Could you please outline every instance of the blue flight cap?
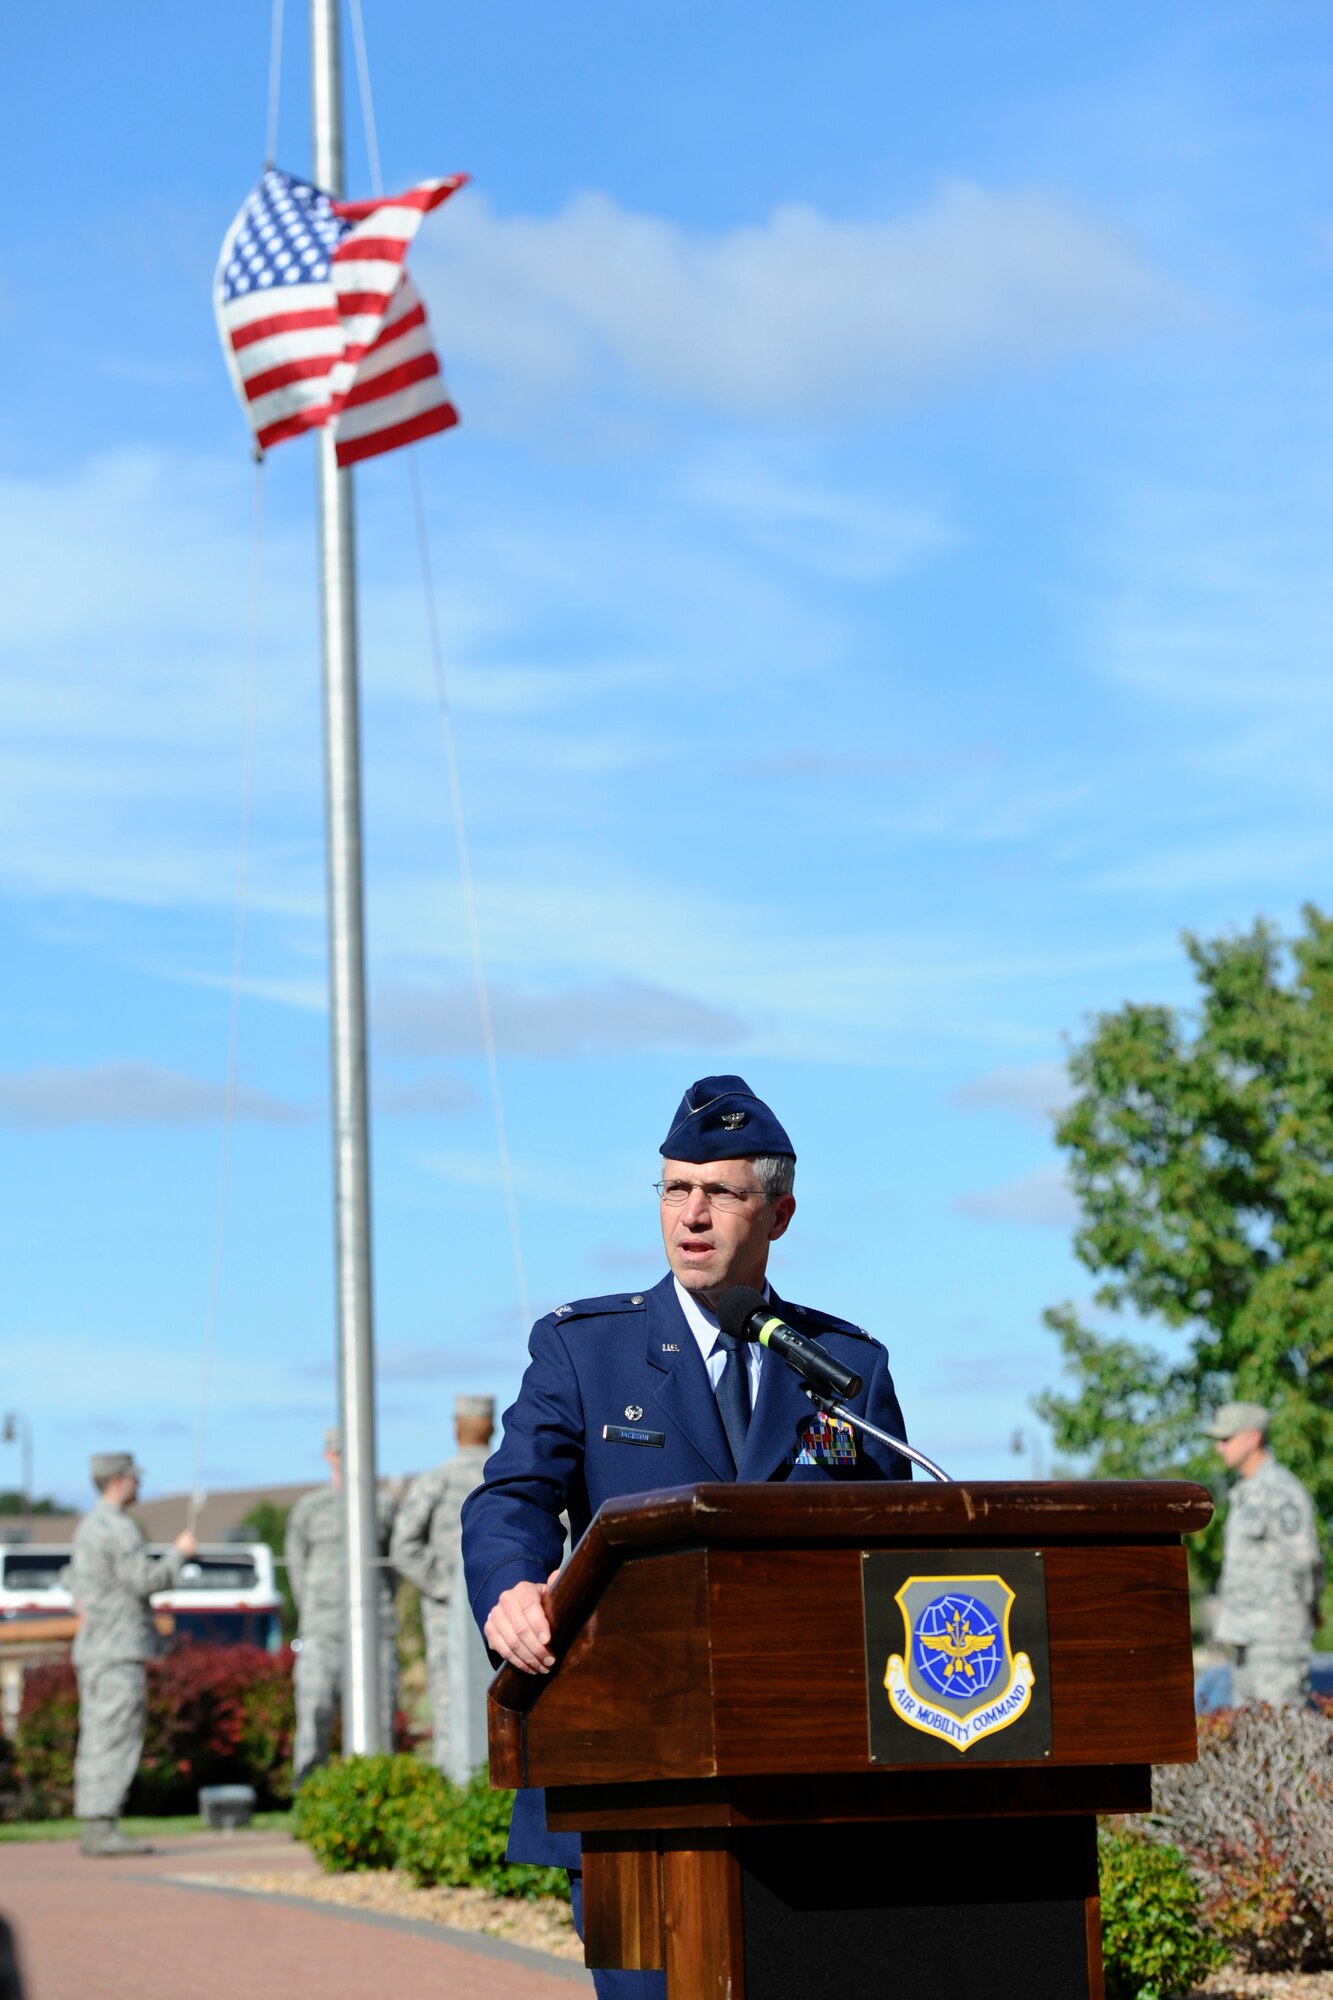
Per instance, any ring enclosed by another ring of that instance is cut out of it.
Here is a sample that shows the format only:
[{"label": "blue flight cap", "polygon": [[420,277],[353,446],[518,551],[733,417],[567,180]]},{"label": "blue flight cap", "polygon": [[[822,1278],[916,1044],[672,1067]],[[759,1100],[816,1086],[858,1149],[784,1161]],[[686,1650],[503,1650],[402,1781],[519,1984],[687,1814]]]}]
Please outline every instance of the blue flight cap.
[{"label": "blue flight cap", "polygon": [[752,1092],[743,1078],[731,1074],[700,1078],[687,1089],[660,1150],[663,1157],[698,1164],[727,1159],[785,1154],[795,1159],[795,1149],[786,1132],[770,1108]]}]

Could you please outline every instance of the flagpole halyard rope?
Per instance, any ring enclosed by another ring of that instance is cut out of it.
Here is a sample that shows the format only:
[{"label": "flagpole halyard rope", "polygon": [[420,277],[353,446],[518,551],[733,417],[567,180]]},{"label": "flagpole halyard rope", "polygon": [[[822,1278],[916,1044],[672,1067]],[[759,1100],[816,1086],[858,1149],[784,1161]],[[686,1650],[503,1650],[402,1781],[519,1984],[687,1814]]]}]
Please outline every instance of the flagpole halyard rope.
[{"label": "flagpole halyard rope", "polygon": [[[526,1333],[532,1319],[498,1061],[466,825],[456,743],[439,620],[419,466],[415,452],[409,452],[409,464],[432,663],[442,724],[446,763],[460,867],[462,894],[471,952],[476,995],[523,1328]],[[384,192],[361,0],[349,0],[364,133],[374,195]]]},{"label": "flagpole halyard rope", "polygon": [[463,901],[471,949],[477,1002],[498,1146],[523,1329],[526,1334],[532,1319],[496,1048],[466,827],[455,737],[434,584],[419,467],[415,452],[410,454],[410,470],[431,653],[442,724],[446,762],[459,857]]},{"label": "flagpole halyard rope", "polygon": [[281,77],[284,10],[284,0],[273,0],[271,21],[269,82],[264,161],[267,168],[276,163]]},{"label": "flagpole halyard rope", "polygon": [[187,1526],[194,1533],[204,1500],[203,1467],[212,1390],[227,1218],[237,1087],[241,994],[244,968],[250,863],[254,755],[262,601],[262,550],[264,507],[264,467],[262,459],[256,463],[248,653],[243,741],[241,818],[233,938],[227,1067],[212,1260],[201,1376],[201,1390]]},{"label": "flagpole halyard rope", "polygon": [[379,196],[384,192],[371,85],[361,0],[351,0],[351,14],[355,55],[364,134],[373,195]]}]

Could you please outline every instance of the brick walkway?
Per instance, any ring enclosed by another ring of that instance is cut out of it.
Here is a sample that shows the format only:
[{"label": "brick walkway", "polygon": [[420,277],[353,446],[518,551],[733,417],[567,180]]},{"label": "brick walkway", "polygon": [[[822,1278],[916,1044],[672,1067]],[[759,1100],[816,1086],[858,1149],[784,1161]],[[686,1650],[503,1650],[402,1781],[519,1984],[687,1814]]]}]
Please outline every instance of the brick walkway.
[{"label": "brick walkway", "polygon": [[72,1842],[0,1844],[0,1911],[16,1929],[25,1979],[25,2000],[230,2000],[271,1993],[285,2000],[358,2000],[377,1992],[454,2000],[579,2000],[592,1989],[589,1975],[516,1946],[414,1922],[183,1884],[181,1876],[290,1868],[296,1894],[311,1858],[281,1835],[243,1833],[230,1836],[191,1834],[164,1844],[152,1858],[87,1861]]}]

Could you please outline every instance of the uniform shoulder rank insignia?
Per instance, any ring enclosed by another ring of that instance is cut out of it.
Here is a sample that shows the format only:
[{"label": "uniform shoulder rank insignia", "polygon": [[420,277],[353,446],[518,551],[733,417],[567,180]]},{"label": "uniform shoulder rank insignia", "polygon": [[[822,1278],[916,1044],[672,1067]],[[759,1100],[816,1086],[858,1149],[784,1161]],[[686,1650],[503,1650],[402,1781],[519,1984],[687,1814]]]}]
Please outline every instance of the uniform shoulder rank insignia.
[{"label": "uniform shoulder rank insignia", "polygon": [[857,1456],[854,1429],[849,1423],[820,1413],[802,1423],[790,1462],[795,1465],[855,1465]]},{"label": "uniform shoulder rank insignia", "polygon": [[633,1310],[642,1310],[646,1304],[645,1296],[639,1292],[633,1295],[619,1294],[577,1300],[563,1304],[554,1309],[551,1317],[585,1319],[627,1313]]},{"label": "uniform shoulder rank insignia", "polygon": [[908,1726],[943,1740],[962,1754],[975,1742],[1014,1723],[1027,1709],[1036,1679],[1028,1653],[1012,1651],[1009,1633],[1010,1613],[1016,1594],[998,1575],[909,1577],[895,1597],[904,1621],[905,1652],[889,1656],[883,1682],[893,1709]]}]

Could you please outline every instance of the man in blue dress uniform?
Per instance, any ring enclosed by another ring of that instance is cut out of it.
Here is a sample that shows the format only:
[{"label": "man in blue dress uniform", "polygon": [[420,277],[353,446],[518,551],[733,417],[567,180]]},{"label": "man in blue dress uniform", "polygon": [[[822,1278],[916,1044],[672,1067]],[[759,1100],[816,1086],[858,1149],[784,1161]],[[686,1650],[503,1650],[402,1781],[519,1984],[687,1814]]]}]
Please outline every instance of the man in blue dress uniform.
[{"label": "man in blue dress uniform", "polygon": [[[554,1666],[546,1599],[563,1555],[562,1511],[577,1542],[605,1499],[651,1490],[716,1480],[873,1479],[910,1477],[901,1455],[815,1412],[800,1382],[778,1357],[721,1332],[712,1307],[726,1289],[742,1284],[763,1291],[776,1315],[815,1337],[864,1380],[849,1406],[897,1437],[905,1434],[885,1350],[858,1326],[779,1299],[765,1281],[770,1245],[785,1233],[793,1217],[795,1151],[779,1120],[739,1076],[715,1076],[698,1080],[685,1094],[662,1146],[661,1228],[670,1273],[649,1291],[573,1302],[537,1321],[528,1344],[531,1358],[515,1403],[504,1416],[503,1441],[462,1511],[463,1558],[470,1604],[493,1655],[526,1673],[545,1674]],[[581,1931],[581,1854],[577,1836],[546,1829],[543,1793],[529,1790],[516,1797],[508,1850],[510,1860],[569,1868]],[[664,1974],[599,1970],[594,1983],[603,2000],[665,2000]]]}]

